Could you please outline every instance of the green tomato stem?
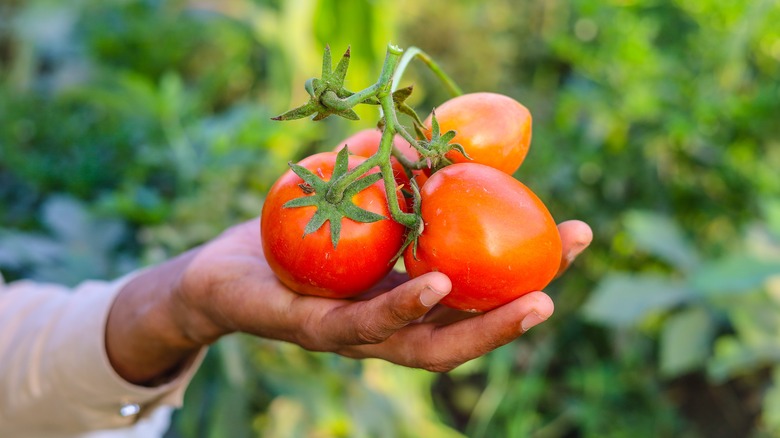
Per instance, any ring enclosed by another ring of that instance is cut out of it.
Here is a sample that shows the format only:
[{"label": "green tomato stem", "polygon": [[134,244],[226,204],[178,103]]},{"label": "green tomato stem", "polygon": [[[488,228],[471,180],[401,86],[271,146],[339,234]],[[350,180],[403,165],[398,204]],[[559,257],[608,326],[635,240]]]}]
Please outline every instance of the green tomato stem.
[{"label": "green tomato stem", "polygon": [[[385,108],[386,106],[381,97],[380,98],[381,106],[385,114],[386,126],[390,127],[405,139],[415,149],[420,152],[422,151],[418,144],[416,139],[403,127],[398,120],[394,105],[391,98],[388,105],[390,109]],[[401,154],[399,150],[392,155],[406,168],[411,169],[422,169],[426,167],[426,161],[424,160],[413,162]]]},{"label": "green tomato stem", "polygon": [[412,169],[416,163],[410,160],[400,152],[397,148],[393,147],[391,153],[394,158],[400,162],[405,169]]},{"label": "green tomato stem", "polygon": [[391,85],[393,81],[393,77],[401,57],[401,53],[398,48],[390,44],[389,44],[382,70],[377,84],[381,90],[387,89],[388,92],[392,92]]},{"label": "green tomato stem", "polygon": [[394,150],[393,155],[406,169],[415,170],[419,170],[427,168],[427,160],[423,159],[417,161],[413,161],[404,156],[400,151],[396,153]]},{"label": "green tomato stem", "polygon": [[453,97],[456,97],[464,94],[461,88],[443,70],[429,55],[417,47],[412,46],[405,51],[399,63],[397,73],[393,79],[392,90],[396,90],[403,74],[411,61],[416,57],[423,61],[429,68],[445,86]]},{"label": "green tomato stem", "polygon": [[[401,211],[398,205],[398,198],[393,170],[390,161],[390,154],[397,151],[393,143],[393,139],[397,125],[394,125],[388,121],[382,136],[378,152],[373,156],[380,157],[379,166],[383,176],[388,206],[392,218],[397,222],[407,227],[412,227],[417,223],[417,219],[416,215]],[[389,112],[393,112],[393,103],[391,94],[385,94],[380,97],[380,104],[387,115],[389,106]]]},{"label": "green tomato stem", "polygon": [[398,48],[389,44],[383,68],[377,83],[345,99],[341,99],[333,93],[326,93],[323,97],[323,102],[326,106],[338,110],[350,109],[355,105],[371,97],[378,97],[386,122],[378,151],[362,163],[337,180],[333,182],[325,196],[328,202],[337,203],[342,199],[347,188],[356,180],[375,167],[379,167],[383,178],[389,211],[393,220],[407,227],[412,228],[419,226],[420,220],[416,214],[403,212],[399,206],[398,192],[390,160],[391,154],[408,168],[421,168],[420,162],[414,163],[404,157],[393,145],[393,137],[397,133],[417,148],[416,140],[398,121],[392,94],[393,78],[400,59],[403,52]]},{"label": "green tomato stem", "polygon": [[378,83],[358,92],[347,98],[343,99],[339,98],[334,92],[330,91],[325,93],[321,98],[323,103],[329,108],[341,111],[348,110],[367,99],[376,96],[381,84]]},{"label": "green tomato stem", "polygon": [[394,126],[397,133],[408,142],[416,149],[420,149],[417,146],[417,140],[402,126],[398,120],[396,112],[395,112],[394,108],[389,114],[386,110],[385,113],[386,120],[389,124],[392,117],[392,122]]},{"label": "green tomato stem", "polygon": [[[327,92],[323,97],[326,99],[326,105],[330,106],[330,100],[336,105],[341,104],[359,95],[356,99],[358,103],[366,98],[376,96],[391,96],[390,91],[390,87],[395,69],[402,53],[399,49],[391,44],[389,44],[386,56],[380,77],[377,83],[358,93],[345,100],[340,100],[333,92],[333,96],[329,96]],[[381,163],[385,161],[389,163],[390,151],[388,147],[386,152],[382,146],[376,153],[358,166],[334,182],[326,195],[326,199],[330,202],[339,202],[343,197],[345,190],[349,185],[374,167],[381,166]],[[391,134],[395,131],[391,128]],[[392,140],[389,145],[392,147]]]}]

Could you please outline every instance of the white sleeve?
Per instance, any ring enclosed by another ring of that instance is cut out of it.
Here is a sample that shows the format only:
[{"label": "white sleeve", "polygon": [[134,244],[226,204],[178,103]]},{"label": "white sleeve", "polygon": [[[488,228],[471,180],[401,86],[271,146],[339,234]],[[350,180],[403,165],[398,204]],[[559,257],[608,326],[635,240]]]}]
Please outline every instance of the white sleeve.
[{"label": "white sleeve", "polygon": [[64,435],[94,430],[129,427],[162,405],[181,406],[184,391],[205,355],[205,348],[171,381],[159,387],[142,387],[127,382],[116,373],[108,360],[105,343],[105,331],[108,314],[117,293],[130,278],[126,277],[112,283],[92,281],[83,283],[72,291],[61,286],[23,281],[3,285],[0,277],[0,437],[43,436],[55,431]]}]

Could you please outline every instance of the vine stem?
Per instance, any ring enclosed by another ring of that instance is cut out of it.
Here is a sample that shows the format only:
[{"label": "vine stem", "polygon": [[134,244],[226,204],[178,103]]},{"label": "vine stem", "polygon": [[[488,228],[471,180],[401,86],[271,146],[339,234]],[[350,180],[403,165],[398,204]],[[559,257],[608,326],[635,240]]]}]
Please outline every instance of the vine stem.
[{"label": "vine stem", "polygon": [[[326,195],[326,199],[331,202],[336,203],[342,199],[345,191],[350,184],[369,171],[371,168],[379,166],[384,161],[389,161],[390,153],[390,149],[384,150],[385,148],[380,146],[379,150],[365,161],[338,179],[331,187]],[[389,91],[392,78],[402,52],[401,49],[389,44],[383,68],[379,79],[376,84],[368,88],[372,90],[371,94],[364,95],[363,98],[373,97],[379,95],[380,97],[384,94],[392,96]],[[390,110],[394,115],[394,109],[391,104]],[[385,130],[395,131],[392,126]]]},{"label": "vine stem", "polygon": [[394,78],[392,84],[391,91],[395,91],[399,85],[401,77],[410,63],[414,58],[418,58],[424,62],[428,67],[443,83],[453,97],[456,97],[464,94],[462,89],[443,70],[429,55],[419,48],[415,46],[410,46],[404,53],[398,65],[397,73]]},{"label": "vine stem", "polygon": [[325,197],[329,202],[336,203],[342,199],[347,188],[356,180],[375,167],[379,167],[383,178],[389,211],[393,220],[409,228],[419,227],[420,221],[416,214],[403,212],[399,205],[398,191],[390,161],[391,154],[407,168],[421,168],[423,164],[412,162],[403,156],[393,145],[393,138],[396,132],[417,149],[417,141],[398,121],[393,94],[404,72],[411,61],[415,58],[420,58],[444,84],[453,96],[463,95],[463,91],[441,68],[430,56],[417,47],[411,47],[405,51],[389,43],[380,78],[376,83],[346,99],[338,99],[335,94],[326,96],[328,106],[338,109],[350,108],[368,98],[377,97],[380,103],[380,107],[385,119],[385,125],[378,151],[362,163],[333,182]]},{"label": "vine stem", "polygon": [[325,93],[323,96],[323,101],[328,107],[339,110],[346,110],[350,109],[359,103],[368,98],[375,96],[380,86],[379,82],[347,98],[343,99],[338,98],[335,93],[331,92]]},{"label": "vine stem", "polygon": [[415,214],[403,212],[398,205],[399,201],[393,172],[390,162],[390,156],[396,152],[392,142],[393,137],[397,132],[406,137],[412,138],[398,121],[392,97],[392,83],[394,75],[403,51],[397,47],[389,44],[382,71],[376,84],[359,93],[361,100],[366,98],[375,96],[379,98],[382,110],[386,116],[386,123],[378,151],[362,163],[334,182],[326,195],[326,199],[331,202],[337,202],[342,198],[347,187],[360,177],[375,167],[379,167],[383,178],[389,211],[393,220],[410,228],[417,226],[418,220]]},{"label": "vine stem", "polygon": [[[391,216],[395,221],[409,228],[417,226],[419,221],[416,215],[412,213],[406,213],[401,210],[398,204],[398,193],[392,167],[389,160],[390,156],[395,149],[393,142],[393,137],[398,126],[394,122],[387,118],[385,129],[382,135],[379,150],[373,157],[380,157],[379,164],[380,170],[383,176],[388,206]],[[386,114],[391,114],[395,115],[392,98],[392,94],[387,89],[388,93],[379,95],[381,106]]]}]

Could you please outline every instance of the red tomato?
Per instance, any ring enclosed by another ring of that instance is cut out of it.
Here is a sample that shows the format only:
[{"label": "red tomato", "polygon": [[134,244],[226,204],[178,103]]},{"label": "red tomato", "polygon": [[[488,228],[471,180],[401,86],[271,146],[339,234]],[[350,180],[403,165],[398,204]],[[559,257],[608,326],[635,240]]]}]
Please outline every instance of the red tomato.
[{"label": "red tomato", "polygon": [[[481,163],[500,170],[508,174],[514,173],[521,166],[530,146],[532,131],[532,118],[528,108],[511,98],[500,94],[482,92],[463,95],[447,101],[434,110],[442,134],[453,129],[457,134],[451,142],[460,144],[473,160],[469,160],[457,151],[451,151],[445,156],[454,163],[465,162]],[[431,132],[431,116],[424,122],[426,127],[425,134],[430,140]]]},{"label": "red tomato", "polygon": [[556,275],[561,259],[561,241],[555,222],[545,206],[531,190],[508,174],[475,162],[450,165],[433,174],[421,190],[424,230],[418,241],[415,260],[411,246],[405,251],[404,260],[407,271],[413,278],[431,271],[439,271],[449,276],[453,285],[452,292],[440,302],[447,306],[466,311],[487,311],[509,302],[529,292],[543,289]]},{"label": "red tomato", "polygon": [[[340,151],[344,146],[348,146],[350,153],[358,156],[369,157],[376,153],[380,145],[382,133],[379,129],[367,129],[358,132],[349,137],[336,147],[334,151]],[[393,139],[394,146],[402,152],[405,157],[414,162],[420,159],[415,149],[399,135],[395,135]],[[406,174],[402,165],[395,158],[391,157],[391,164],[393,168],[394,177],[398,185],[409,188],[409,178]]]},{"label": "red tomato", "polygon": [[[330,222],[326,222],[320,229],[304,237],[304,229],[316,210],[315,206],[291,208],[284,208],[283,203],[305,195],[300,185],[304,181],[289,169],[277,180],[268,193],[262,212],[261,227],[263,250],[270,267],[282,283],[298,293],[336,298],[351,297],[367,290],[385,276],[392,267],[391,260],[403,243],[405,227],[390,219],[383,181],[378,181],[353,197],[354,205],[388,218],[372,223],[359,223],[347,218],[342,219],[342,227],[338,244],[335,250],[331,242]],[[332,151],[313,155],[297,163],[326,180],[331,177],[337,154]],[[348,167],[352,169],[364,161],[362,157],[350,156]]]}]

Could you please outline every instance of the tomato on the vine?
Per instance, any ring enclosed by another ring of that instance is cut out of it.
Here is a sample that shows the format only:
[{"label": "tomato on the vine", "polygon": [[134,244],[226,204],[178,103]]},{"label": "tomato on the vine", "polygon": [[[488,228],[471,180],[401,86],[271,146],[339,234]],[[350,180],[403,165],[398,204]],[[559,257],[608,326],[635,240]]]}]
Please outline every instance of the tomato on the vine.
[{"label": "tomato on the vine", "polygon": [[561,241],[555,222],[544,204],[530,189],[509,175],[490,167],[475,163],[461,163],[448,166],[433,174],[421,189],[422,203],[420,207],[425,227],[417,242],[415,259],[412,245],[405,250],[404,260],[407,271],[413,278],[431,271],[439,271],[449,276],[453,285],[452,291],[440,302],[447,306],[466,311],[487,311],[509,302],[527,293],[544,288],[556,276],[561,260]]},{"label": "tomato on the vine", "polygon": [[[362,224],[345,217],[341,221],[341,231],[337,246],[333,246],[329,221],[313,232],[304,236],[304,229],[316,211],[315,206],[295,207],[283,207],[285,203],[293,199],[311,195],[303,180],[291,170],[287,170],[271,187],[262,210],[261,229],[263,250],[270,267],[283,284],[300,293],[335,298],[351,297],[369,289],[386,275],[392,268],[391,260],[399,250],[403,242],[405,227],[390,218],[383,181],[377,181],[351,198],[355,206],[383,216],[387,219]],[[324,152],[307,157],[298,164],[327,181],[333,173],[337,155],[333,152]],[[362,157],[349,156],[348,168],[353,169],[366,159]],[[399,205],[403,208],[404,204],[399,200]]]},{"label": "tomato on the vine", "polygon": [[[435,109],[435,115],[442,133],[453,130],[457,133],[451,142],[460,144],[472,160],[467,159],[458,151],[450,151],[445,156],[454,163],[467,162],[480,163],[500,170],[510,175],[520,167],[529,149],[532,133],[532,118],[528,109],[517,101],[507,96],[494,93],[482,92],[462,95],[449,100]],[[432,120],[430,115],[424,122],[426,136],[430,141]]]}]

